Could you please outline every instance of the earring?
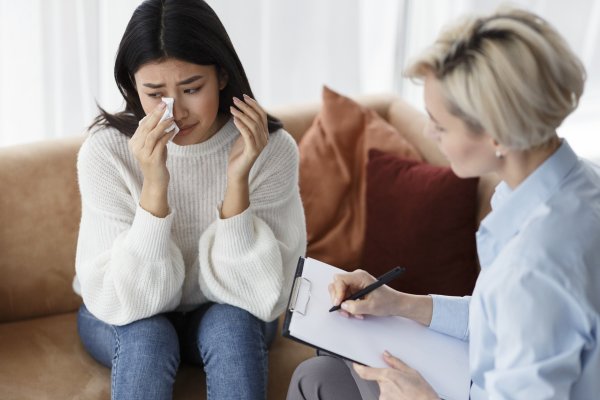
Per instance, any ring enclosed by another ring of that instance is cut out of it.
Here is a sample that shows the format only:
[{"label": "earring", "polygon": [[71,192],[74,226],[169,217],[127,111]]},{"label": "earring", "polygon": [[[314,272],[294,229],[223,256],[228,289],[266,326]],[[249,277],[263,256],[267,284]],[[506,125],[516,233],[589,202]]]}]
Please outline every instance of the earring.
[{"label": "earring", "polygon": [[504,157],[504,156],[501,152],[500,150],[496,150],[495,155],[496,157],[500,159]]}]

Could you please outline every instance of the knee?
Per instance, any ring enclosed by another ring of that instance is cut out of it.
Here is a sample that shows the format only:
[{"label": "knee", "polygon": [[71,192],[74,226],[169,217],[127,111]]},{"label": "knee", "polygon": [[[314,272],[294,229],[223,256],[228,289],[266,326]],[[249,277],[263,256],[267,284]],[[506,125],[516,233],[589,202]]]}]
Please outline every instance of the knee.
[{"label": "knee", "polygon": [[260,320],[245,310],[228,304],[214,304],[207,310],[202,318],[201,327],[201,335],[223,338],[228,337],[261,336],[264,335],[264,322]]},{"label": "knee", "polygon": [[292,376],[288,392],[288,399],[304,399],[321,398],[318,396],[314,398],[313,393],[320,393],[326,387],[331,386],[335,387],[339,384],[346,384],[345,379],[337,379],[338,377],[347,377],[351,379],[351,374],[346,365],[339,359],[329,356],[319,356],[304,361],[296,368]]},{"label": "knee", "polygon": [[223,304],[213,304],[206,312],[203,316],[198,334],[201,351],[204,355],[214,352],[225,354],[232,352],[237,353],[247,353],[266,352],[265,333],[265,323],[246,311],[234,306]]},{"label": "knee", "polygon": [[308,387],[313,387],[317,385],[321,378],[337,368],[339,368],[340,361],[332,357],[326,356],[317,356],[304,361],[295,369],[292,378],[292,384],[296,383],[300,385],[305,385]]},{"label": "knee", "polygon": [[177,333],[174,327],[168,319],[163,314],[136,321],[124,326],[115,326],[117,341],[117,350],[122,356],[126,354],[133,355],[139,360],[147,360],[152,363],[159,362],[179,363],[179,342]]}]

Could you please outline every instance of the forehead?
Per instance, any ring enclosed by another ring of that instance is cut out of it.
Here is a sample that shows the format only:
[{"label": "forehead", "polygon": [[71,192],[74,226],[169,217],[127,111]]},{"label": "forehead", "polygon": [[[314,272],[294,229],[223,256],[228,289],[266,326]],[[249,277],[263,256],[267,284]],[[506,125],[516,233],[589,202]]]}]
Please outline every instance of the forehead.
[{"label": "forehead", "polygon": [[167,81],[177,81],[182,80],[194,75],[200,75],[206,77],[211,77],[215,70],[215,66],[211,65],[200,65],[176,59],[168,59],[158,62],[153,62],[142,65],[135,74],[136,81],[150,82]]},{"label": "forehead", "polygon": [[445,106],[444,98],[441,83],[435,76],[433,73],[429,73],[425,76],[424,83],[424,101],[428,107],[439,108]]}]

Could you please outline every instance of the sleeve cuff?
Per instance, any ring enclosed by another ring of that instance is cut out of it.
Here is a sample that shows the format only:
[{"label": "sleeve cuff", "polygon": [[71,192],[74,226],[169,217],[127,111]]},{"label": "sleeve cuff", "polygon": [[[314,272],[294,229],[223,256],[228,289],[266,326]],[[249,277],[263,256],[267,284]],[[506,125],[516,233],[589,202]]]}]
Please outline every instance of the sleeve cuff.
[{"label": "sleeve cuff", "polygon": [[138,205],[132,225],[126,237],[125,244],[143,259],[158,260],[168,257],[168,251],[171,229],[174,213],[172,210],[165,218],[158,218],[148,212]]},{"label": "sleeve cuff", "polygon": [[215,235],[214,249],[219,254],[227,254],[234,257],[248,254],[255,245],[255,234],[253,214],[249,206],[246,210],[239,214],[226,219],[218,218]]},{"label": "sleeve cuff", "polygon": [[468,325],[470,296],[463,297],[453,296],[431,295],[433,302],[433,310],[431,323],[429,328],[438,332],[452,336],[462,340],[467,340],[469,333]]}]

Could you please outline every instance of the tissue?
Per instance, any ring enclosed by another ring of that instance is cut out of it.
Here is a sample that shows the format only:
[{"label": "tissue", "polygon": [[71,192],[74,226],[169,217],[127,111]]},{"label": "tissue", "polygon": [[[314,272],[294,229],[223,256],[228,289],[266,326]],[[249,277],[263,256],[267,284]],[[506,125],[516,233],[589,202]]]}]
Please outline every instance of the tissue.
[{"label": "tissue", "polygon": [[[159,122],[159,123],[169,118],[173,117],[173,110],[174,98],[162,97],[162,101],[166,104],[166,108],[164,113]],[[174,121],[173,124],[169,127],[166,130],[167,133],[171,133],[171,132],[175,131],[175,133],[171,138],[170,140],[174,140],[172,139],[179,133],[179,129],[176,123]]]}]

